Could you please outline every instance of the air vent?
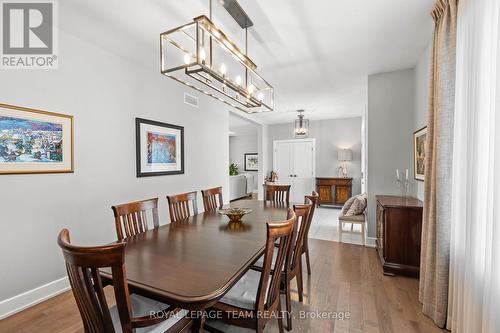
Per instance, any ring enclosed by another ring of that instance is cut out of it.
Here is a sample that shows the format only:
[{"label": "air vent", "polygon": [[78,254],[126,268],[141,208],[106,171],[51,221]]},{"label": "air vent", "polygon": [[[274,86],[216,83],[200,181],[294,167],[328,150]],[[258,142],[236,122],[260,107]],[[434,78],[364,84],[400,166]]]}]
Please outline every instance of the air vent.
[{"label": "air vent", "polygon": [[198,108],[199,106],[198,97],[191,95],[187,93],[184,93],[184,103],[190,105],[190,106]]}]

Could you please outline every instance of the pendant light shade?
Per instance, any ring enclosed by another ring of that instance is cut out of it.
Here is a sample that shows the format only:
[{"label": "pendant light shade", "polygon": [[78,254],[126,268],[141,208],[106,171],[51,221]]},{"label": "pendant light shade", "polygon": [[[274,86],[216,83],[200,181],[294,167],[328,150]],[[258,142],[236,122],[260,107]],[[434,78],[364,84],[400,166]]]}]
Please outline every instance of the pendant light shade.
[{"label": "pendant light shade", "polygon": [[304,110],[298,110],[298,117],[299,118],[294,121],[294,137],[297,138],[307,138],[309,134],[309,121],[308,119],[304,119]]}]

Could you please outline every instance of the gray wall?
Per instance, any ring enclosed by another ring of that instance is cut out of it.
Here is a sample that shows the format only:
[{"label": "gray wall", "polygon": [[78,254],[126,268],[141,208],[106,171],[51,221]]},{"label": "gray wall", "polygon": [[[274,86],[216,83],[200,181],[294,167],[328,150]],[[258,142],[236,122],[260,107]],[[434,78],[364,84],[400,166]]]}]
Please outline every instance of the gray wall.
[{"label": "gray wall", "polygon": [[[413,118],[413,127],[415,131],[427,125],[427,119],[429,100],[428,102],[429,92],[429,87],[430,61],[432,41],[420,57],[415,68],[415,102]],[[421,200],[424,198],[424,182],[415,180],[415,183],[413,187],[415,196]]]},{"label": "gray wall", "polygon": [[368,119],[367,125],[368,145],[368,165],[367,176],[368,182],[367,186],[368,196],[368,237],[376,237],[375,202],[375,195],[399,195],[400,193],[395,181],[395,171],[398,167],[401,170],[408,169],[411,177],[413,160],[412,153],[412,137],[414,129],[413,119],[414,97],[414,69],[372,75],[368,77]]},{"label": "gray wall", "polygon": [[[353,178],[353,195],[361,193],[361,117],[313,121],[310,122],[310,133],[309,138],[316,138],[316,177],[338,177],[337,170],[340,164],[337,159],[337,150],[345,148],[353,150],[353,161],[348,162],[348,168],[349,176]],[[268,171],[272,169],[273,157],[273,140],[282,140],[293,139],[293,127],[291,123],[286,124],[269,125],[269,131],[268,135],[269,145],[269,160]]]},{"label": "gray wall", "polygon": [[[61,252],[56,243],[56,236],[61,228],[69,228],[73,241],[78,244],[103,244],[117,239],[110,205],[154,197],[160,197],[160,222],[165,225],[168,221],[165,195],[223,185],[228,190],[228,110],[223,104],[200,94],[200,109],[183,104],[183,92],[187,89],[160,74],[156,66],[146,67],[133,63],[63,31],[59,31],[59,70],[4,70],[0,75],[1,102],[74,115],[75,129],[75,174],[0,175],[0,198],[2,234],[0,245],[0,301],[55,280],[66,275]],[[140,117],[185,126],[185,175],[135,178],[135,117]],[[150,58],[158,61],[156,53]]]},{"label": "gray wall", "polygon": [[257,131],[252,135],[231,136],[229,139],[229,157],[230,163],[234,163],[238,165],[239,173],[248,173],[254,175],[254,182],[253,186],[252,191],[257,190],[258,176],[258,171],[245,171],[244,169],[245,165],[244,156],[245,153],[258,153],[258,144]]}]

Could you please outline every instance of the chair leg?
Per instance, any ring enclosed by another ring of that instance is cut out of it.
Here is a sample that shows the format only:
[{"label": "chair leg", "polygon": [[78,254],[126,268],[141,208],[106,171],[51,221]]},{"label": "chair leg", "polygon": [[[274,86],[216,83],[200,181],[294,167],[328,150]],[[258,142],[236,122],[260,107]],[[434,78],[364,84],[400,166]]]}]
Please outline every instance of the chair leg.
[{"label": "chair leg", "polygon": [[306,258],[307,267],[308,275],[311,275],[311,270],[310,261],[309,250],[308,245],[305,250]]},{"label": "chair leg", "polygon": [[296,276],[297,286],[298,288],[299,302],[303,302],[303,283],[302,270],[302,266],[300,266],[299,269],[298,275]]},{"label": "chair leg", "polygon": [[278,304],[278,318],[277,316],[278,321],[279,331],[280,333],[284,333],[283,324],[283,315],[281,305],[281,297]]},{"label": "chair leg", "polygon": [[292,326],[291,309],[291,296],[290,279],[287,278],[286,280],[285,287],[286,302],[287,320],[287,330],[290,331],[292,330]]}]

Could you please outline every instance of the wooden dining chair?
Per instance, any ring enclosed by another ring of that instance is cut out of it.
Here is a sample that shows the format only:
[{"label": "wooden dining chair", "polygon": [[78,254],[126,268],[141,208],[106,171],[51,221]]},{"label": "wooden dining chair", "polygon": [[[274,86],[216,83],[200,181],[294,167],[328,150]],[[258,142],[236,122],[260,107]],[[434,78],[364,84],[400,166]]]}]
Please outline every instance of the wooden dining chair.
[{"label": "wooden dining chair", "polygon": [[276,204],[280,204],[289,205],[290,189],[292,185],[278,185],[264,184],[264,200]]},{"label": "wooden dining chair", "polygon": [[[198,215],[197,192],[195,191],[193,192],[185,193],[171,196],[167,196],[170,218],[171,222],[175,222],[186,219],[193,215]],[[190,202],[192,207],[192,213],[191,215]]]},{"label": "wooden dining chair", "polygon": [[205,190],[201,190],[203,201],[204,206],[204,210],[207,212],[214,212],[223,207],[222,187],[215,187],[217,188],[213,188]]},{"label": "wooden dining chair", "polygon": [[[293,209],[296,215],[297,221],[297,236],[293,239],[290,250],[290,259],[286,261],[281,273],[281,292],[286,296],[287,324],[287,330],[292,330],[291,303],[291,280],[296,279],[298,293],[300,302],[303,302],[303,284],[301,259],[304,240],[307,236],[307,226],[312,205],[311,201],[307,200],[307,203],[302,205],[294,205]],[[260,258],[252,268],[253,270],[262,271],[264,259]],[[275,265],[273,264],[271,269],[275,269]],[[272,258],[274,262],[277,258]]]},{"label": "wooden dining chair", "polygon": [[[69,280],[83,323],[85,333],[108,333],[121,332],[125,333],[140,332],[188,332],[192,324],[191,320],[186,318],[187,311],[183,310],[134,294],[130,295],[126,278],[124,255],[125,243],[118,243],[111,245],[92,247],[81,247],[70,244],[69,230],[63,228],[58,237],[58,243],[63,252]],[[99,270],[99,268],[111,267],[113,285],[116,302],[116,306],[108,307]]]},{"label": "wooden dining chair", "polygon": [[[294,212],[289,208],[286,222],[267,222],[267,236],[262,271],[249,270],[209,311],[216,311],[217,314],[221,314],[222,320],[228,324],[253,329],[259,333],[263,332],[264,328],[268,321],[274,317],[278,319],[279,331],[283,333],[283,327],[280,294],[280,287],[281,279],[280,270],[272,269],[274,256],[274,267],[282,267],[290,256],[290,247],[296,231],[296,217]],[[279,246],[275,247],[275,242],[279,242]]]},{"label": "wooden dining chair", "polygon": [[118,240],[122,240],[127,237],[130,237],[148,230],[149,229],[147,216],[149,211],[151,211],[153,223],[153,228],[159,228],[158,209],[158,198],[153,199],[150,199],[112,206],[112,209],[114,214],[116,231]]},{"label": "wooden dining chair", "polygon": [[308,275],[311,275],[311,269],[309,251],[308,242],[309,236],[308,238],[309,232],[310,226],[311,226],[315,211],[318,201],[319,197],[318,192],[314,191],[313,190],[312,195],[306,195],[305,198],[305,202],[310,201],[312,205],[311,210],[309,216],[309,220],[307,224],[306,235],[303,246],[302,255],[304,255],[305,253],[306,259],[307,269]]}]

